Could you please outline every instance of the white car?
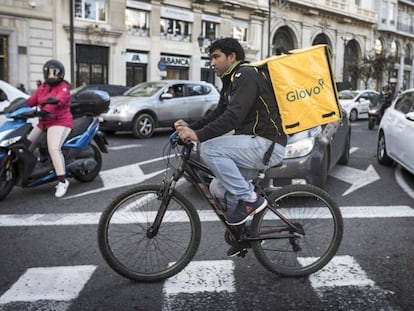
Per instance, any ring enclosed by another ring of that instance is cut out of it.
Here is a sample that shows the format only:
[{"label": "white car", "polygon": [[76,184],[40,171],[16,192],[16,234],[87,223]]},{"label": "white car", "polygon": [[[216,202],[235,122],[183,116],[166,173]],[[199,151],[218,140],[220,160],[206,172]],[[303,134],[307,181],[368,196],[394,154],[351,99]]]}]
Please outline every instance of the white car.
[{"label": "white car", "polygon": [[4,114],[4,109],[8,107],[10,103],[11,102],[17,98],[29,98],[29,95],[21,91],[20,90],[4,81],[0,80],[0,127],[6,120],[6,118]]},{"label": "white car", "polygon": [[395,161],[414,175],[414,93],[414,89],[406,90],[406,91],[395,99],[390,107],[386,109],[379,126],[377,150],[377,158],[379,163],[383,165],[390,165]]},{"label": "white car", "polygon": [[375,96],[379,95],[378,91],[372,90],[344,90],[339,92],[339,99],[340,103],[347,113],[351,122],[361,118],[368,118],[368,108],[371,101]]}]

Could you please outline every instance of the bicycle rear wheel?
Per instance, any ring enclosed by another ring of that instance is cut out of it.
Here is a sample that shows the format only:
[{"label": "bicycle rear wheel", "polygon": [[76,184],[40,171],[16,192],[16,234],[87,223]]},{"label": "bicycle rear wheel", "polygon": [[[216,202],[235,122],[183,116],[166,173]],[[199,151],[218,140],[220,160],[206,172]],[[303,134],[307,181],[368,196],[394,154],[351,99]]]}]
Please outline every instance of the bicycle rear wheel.
[{"label": "bicycle rear wheel", "polygon": [[269,195],[269,199],[273,201],[279,212],[297,226],[303,228],[304,234],[295,234],[292,238],[272,239],[272,237],[291,235],[292,231],[269,207],[254,217],[252,224],[251,236],[263,238],[263,240],[252,242],[252,248],[256,257],[260,263],[270,271],[285,276],[306,276],[319,270],[329,262],[338,250],[342,239],[343,231],[343,221],[341,213],[337,205],[326,191],[311,185],[291,185],[279,189]]},{"label": "bicycle rear wheel", "polygon": [[178,273],[190,262],[199,247],[201,235],[201,229],[200,220],[196,210],[189,201],[185,199],[183,195],[174,190],[169,204],[157,234],[152,237],[149,231],[163,198],[158,196],[160,191],[160,185],[145,185],[136,187],[118,196],[106,209],[101,216],[98,227],[98,238],[99,248],[105,260],[112,269],[126,278],[137,281],[150,282],[160,281]]}]

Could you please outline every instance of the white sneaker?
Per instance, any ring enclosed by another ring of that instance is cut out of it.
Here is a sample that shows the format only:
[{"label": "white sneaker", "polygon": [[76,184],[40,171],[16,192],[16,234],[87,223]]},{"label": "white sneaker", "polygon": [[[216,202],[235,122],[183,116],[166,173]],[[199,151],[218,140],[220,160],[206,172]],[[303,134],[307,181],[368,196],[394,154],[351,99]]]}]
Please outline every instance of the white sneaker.
[{"label": "white sneaker", "polygon": [[55,188],[56,188],[55,197],[59,198],[63,197],[66,193],[69,186],[69,182],[66,178],[64,183],[60,182],[57,184]]}]

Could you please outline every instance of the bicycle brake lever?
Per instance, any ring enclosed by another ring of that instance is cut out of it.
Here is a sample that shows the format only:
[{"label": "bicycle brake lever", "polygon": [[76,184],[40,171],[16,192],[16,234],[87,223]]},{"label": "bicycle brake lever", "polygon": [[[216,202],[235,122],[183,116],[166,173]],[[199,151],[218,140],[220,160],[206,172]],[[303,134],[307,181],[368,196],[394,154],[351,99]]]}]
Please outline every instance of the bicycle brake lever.
[{"label": "bicycle brake lever", "polygon": [[179,140],[179,137],[177,132],[172,133],[169,137],[169,139],[170,145],[173,147],[171,148],[175,148],[176,147]]}]

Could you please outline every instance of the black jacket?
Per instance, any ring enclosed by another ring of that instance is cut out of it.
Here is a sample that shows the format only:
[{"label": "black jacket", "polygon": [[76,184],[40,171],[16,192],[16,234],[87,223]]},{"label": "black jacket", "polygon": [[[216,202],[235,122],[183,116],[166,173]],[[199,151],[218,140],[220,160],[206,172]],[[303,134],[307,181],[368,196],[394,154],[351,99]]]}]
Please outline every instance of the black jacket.
[{"label": "black jacket", "polygon": [[220,93],[220,99],[217,108],[206,116],[201,120],[191,124],[190,127],[195,130],[198,137],[201,142],[227,133],[232,130],[237,134],[260,136],[285,146],[287,141],[286,136],[282,129],[280,116],[278,108],[274,99],[273,90],[269,81],[259,74],[256,68],[251,66],[239,64],[228,74],[222,77],[223,87]]}]

